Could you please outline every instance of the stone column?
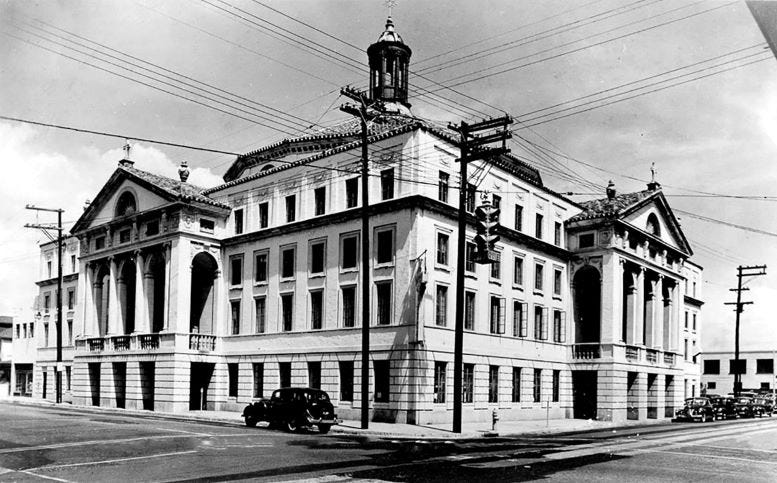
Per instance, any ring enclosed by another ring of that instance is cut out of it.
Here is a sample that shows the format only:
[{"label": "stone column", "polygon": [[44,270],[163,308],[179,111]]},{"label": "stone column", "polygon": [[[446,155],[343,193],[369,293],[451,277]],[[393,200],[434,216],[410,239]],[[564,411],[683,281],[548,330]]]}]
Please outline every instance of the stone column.
[{"label": "stone column", "polygon": [[662,336],[663,348],[666,351],[671,350],[672,346],[671,342],[672,338],[672,330],[673,294],[677,283],[667,285],[667,297],[663,298],[663,305],[662,322],[663,332]]},{"label": "stone column", "polygon": [[629,345],[634,345],[638,343],[638,339],[637,322],[638,318],[637,313],[641,308],[637,302],[638,296],[638,289],[637,285],[639,279],[637,274],[627,269],[624,264],[624,272],[631,282],[631,286],[627,289],[626,300],[626,321],[627,331],[625,335],[625,342]]},{"label": "stone column", "polygon": [[170,331],[169,315],[170,311],[171,277],[171,242],[165,242],[163,248],[163,253],[165,265],[165,280],[164,311],[162,332],[166,332]]},{"label": "stone column", "polygon": [[103,285],[102,289],[103,291],[108,290],[108,314],[107,335],[114,335],[119,333],[119,314],[118,299],[118,283],[117,264],[114,257],[110,257],[109,260],[110,272],[108,286]]},{"label": "stone column", "polygon": [[645,294],[644,327],[645,332],[644,337],[645,347],[655,347],[655,323],[658,299],[656,295],[657,285],[656,281],[649,278],[646,280],[650,289],[648,293]]},{"label": "stone column", "polygon": [[683,305],[681,302],[682,298],[682,294],[680,292],[680,288],[678,283],[676,283],[674,289],[672,290],[673,308],[671,313],[672,319],[670,324],[671,326],[671,344],[670,349],[675,352],[678,352],[679,348],[680,319],[680,311]]},{"label": "stone column", "polygon": [[95,331],[96,326],[94,322],[96,313],[94,303],[94,290],[93,283],[94,275],[92,272],[92,262],[82,263],[83,280],[79,279],[79,292],[78,297],[81,302],[81,330],[80,335],[85,336],[90,336],[99,335],[99,331]]},{"label": "stone column", "polygon": [[663,342],[664,338],[663,303],[663,283],[664,275],[658,275],[654,290],[654,317],[653,325],[654,323],[653,347],[657,349],[662,349],[664,346]]},{"label": "stone column", "polygon": [[133,333],[146,333],[150,332],[148,321],[148,313],[144,280],[145,278],[145,271],[144,267],[146,258],[138,249],[135,252],[135,309],[134,307],[135,315],[134,328]]},{"label": "stone column", "polygon": [[634,343],[637,345],[641,345],[645,342],[644,333],[644,313],[645,295],[644,286],[645,268],[639,266],[635,283],[636,288],[635,313],[634,323],[635,329],[635,339]]}]

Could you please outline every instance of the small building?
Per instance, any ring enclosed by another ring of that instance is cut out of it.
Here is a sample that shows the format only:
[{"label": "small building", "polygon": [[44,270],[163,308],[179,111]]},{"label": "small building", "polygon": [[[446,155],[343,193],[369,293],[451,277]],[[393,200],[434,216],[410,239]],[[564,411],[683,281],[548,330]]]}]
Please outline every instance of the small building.
[{"label": "small building", "polygon": [[728,394],[734,392],[734,378],[737,371],[741,374],[742,391],[771,392],[775,390],[775,361],[777,357],[777,349],[770,350],[754,350],[740,351],[738,366],[736,361],[734,351],[724,351],[702,352],[700,356],[702,366],[701,381],[701,388],[705,393],[716,394]]},{"label": "small building", "polygon": [[5,316],[0,316],[0,398],[8,397],[11,393],[12,384],[13,342],[13,317]]}]

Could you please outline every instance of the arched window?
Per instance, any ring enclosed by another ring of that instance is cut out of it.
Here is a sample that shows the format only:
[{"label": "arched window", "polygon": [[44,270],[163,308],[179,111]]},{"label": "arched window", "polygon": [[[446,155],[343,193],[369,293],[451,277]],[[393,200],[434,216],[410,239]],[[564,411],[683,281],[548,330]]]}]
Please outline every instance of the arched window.
[{"label": "arched window", "polygon": [[646,231],[656,236],[661,236],[660,229],[660,225],[657,216],[652,212],[648,217],[646,224]]},{"label": "arched window", "polygon": [[129,192],[124,192],[119,198],[116,207],[116,216],[119,217],[134,214],[137,210],[137,204],[134,196]]}]

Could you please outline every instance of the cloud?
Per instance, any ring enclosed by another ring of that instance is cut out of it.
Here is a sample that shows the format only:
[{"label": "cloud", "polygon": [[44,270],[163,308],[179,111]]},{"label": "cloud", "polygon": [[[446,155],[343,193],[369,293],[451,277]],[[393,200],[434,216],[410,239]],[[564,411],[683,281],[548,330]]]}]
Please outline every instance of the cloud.
[{"label": "cloud", "polygon": [[[29,126],[0,122],[0,160],[2,160],[3,174],[0,178],[0,219],[5,227],[0,234],[0,264],[4,274],[0,281],[0,315],[11,315],[24,318],[31,316],[32,302],[37,293],[35,282],[39,277],[39,244],[49,240],[41,231],[23,228],[24,223],[57,223],[56,214],[26,210],[25,205],[32,204],[40,207],[64,209],[63,220],[66,231],[82,213],[85,200],[93,199],[116,168],[118,160],[124,156],[120,148],[102,152],[92,146],[79,149],[78,155],[67,155],[44,148],[37,129]],[[136,168],[177,179],[177,164],[155,147],[135,144],[132,153]],[[189,182],[202,186],[211,186],[221,183],[221,179],[209,170],[202,168],[191,168]]]}]

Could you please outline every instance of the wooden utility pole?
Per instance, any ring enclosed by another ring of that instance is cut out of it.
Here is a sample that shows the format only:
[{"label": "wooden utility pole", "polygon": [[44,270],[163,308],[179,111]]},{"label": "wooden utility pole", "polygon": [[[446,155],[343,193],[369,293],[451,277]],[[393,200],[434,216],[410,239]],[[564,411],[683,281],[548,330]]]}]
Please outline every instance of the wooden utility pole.
[{"label": "wooden utility pole", "polygon": [[378,116],[383,103],[376,101],[370,103],[367,93],[348,87],[341,89],[341,94],[359,103],[356,105],[344,104],[339,109],[360,119],[362,150],[361,177],[362,204],[361,211],[361,248],[362,260],[361,264],[362,280],[362,356],[361,379],[361,429],[369,429],[369,424],[370,338],[370,275],[369,212],[369,188],[368,177],[369,173],[368,122]]},{"label": "wooden utility pole", "polygon": [[58,221],[56,226],[49,224],[25,224],[24,226],[28,228],[34,228],[43,230],[49,236],[47,230],[51,230],[56,229],[58,234],[56,239],[58,268],[56,299],[57,308],[56,329],[56,356],[55,383],[56,403],[62,402],[62,341],[62,286],[63,282],[62,265],[62,250],[63,238],[62,217],[63,209],[40,208],[33,205],[26,205],[26,209],[47,212],[56,212],[58,216]]},{"label": "wooden utility pole", "polygon": [[738,285],[736,289],[728,289],[733,292],[737,292],[737,301],[724,303],[724,305],[735,305],[735,311],[736,315],[735,324],[735,337],[734,378],[734,385],[733,390],[735,397],[738,397],[742,388],[739,353],[740,341],[740,315],[743,311],[744,305],[754,304],[752,301],[744,302],[741,299],[742,292],[750,289],[743,287],[743,278],[749,277],[766,275],[766,265],[750,266],[739,266],[737,269]]},{"label": "wooden utility pole", "polygon": [[[512,123],[512,118],[505,116],[501,118],[482,121],[471,125],[461,121],[460,126],[448,125],[449,128],[460,133],[460,173],[457,252],[456,301],[456,313],[454,339],[454,377],[453,432],[461,434],[462,410],[463,342],[465,312],[464,275],[464,269],[466,261],[466,241],[468,181],[467,166],[470,161],[498,155],[510,152],[505,146],[506,140],[512,135],[505,128]],[[503,128],[495,133],[478,137],[473,134],[492,129]],[[485,145],[502,140],[502,148],[489,148]]]}]

